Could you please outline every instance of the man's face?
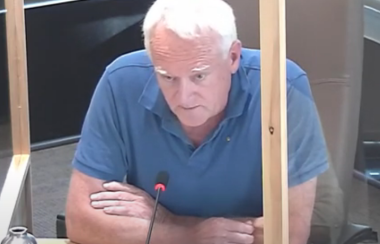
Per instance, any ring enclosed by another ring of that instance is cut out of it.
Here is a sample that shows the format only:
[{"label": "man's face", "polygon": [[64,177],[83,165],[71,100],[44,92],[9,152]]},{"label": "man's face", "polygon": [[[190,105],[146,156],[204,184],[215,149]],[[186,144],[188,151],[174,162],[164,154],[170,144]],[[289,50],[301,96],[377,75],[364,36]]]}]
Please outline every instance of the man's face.
[{"label": "man's face", "polygon": [[228,101],[228,95],[231,85],[231,74],[235,72],[238,68],[240,55],[240,43],[236,44],[236,48],[231,48],[232,53],[228,58],[223,57],[221,52],[216,43],[218,39],[212,35],[198,38],[195,40],[186,40],[179,37],[173,32],[164,28],[157,27],[151,41],[151,53],[152,59],[156,72],[159,86],[171,110],[178,118],[183,125],[193,127],[202,125],[209,119],[217,115],[223,111]]}]

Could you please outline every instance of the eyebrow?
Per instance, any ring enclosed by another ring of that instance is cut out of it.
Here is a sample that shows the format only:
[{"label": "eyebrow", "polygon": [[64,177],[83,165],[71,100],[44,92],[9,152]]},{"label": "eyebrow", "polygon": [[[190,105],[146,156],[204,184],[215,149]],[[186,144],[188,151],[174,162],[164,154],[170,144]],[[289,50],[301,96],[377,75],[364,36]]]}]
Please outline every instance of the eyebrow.
[{"label": "eyebrow", "polygon": [[168,73],[168,72],[164,70],[160,67],[155,67],[155,71],[158,73],[162,74],[163,75],[167,75]]},{"label": "eyebrow", "polygon": [[[205,65],[204,66],[196,67],[191,70],[192,73],[196,72],[200,72],[208,69],[211,66]],[[163,75],[167,75],[170,73],[160,67],[155,67],[155,71],[158,73],[159,73]]]},{"label": "eyebrow", "polygon": [[191,70],[193,71],[190,72],[198,72],[203,71],[209,68],[209,66],[208,65],[204,65],[204,66],[197,67]]}]

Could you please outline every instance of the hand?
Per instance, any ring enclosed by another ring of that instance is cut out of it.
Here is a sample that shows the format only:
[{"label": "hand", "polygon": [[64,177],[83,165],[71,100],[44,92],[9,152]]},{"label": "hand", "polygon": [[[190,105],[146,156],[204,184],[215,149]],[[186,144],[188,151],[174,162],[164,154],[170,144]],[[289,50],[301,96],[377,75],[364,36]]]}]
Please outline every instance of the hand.
[{"label": "hand", "polygon": [[253,236],[254,234],[254,244],[263,244],[263,236],[264,218],[262,217],[258,218],[235,218],[235,220],[242,222],[252,221],[254,229]]},{"label": "hand", "polygon": [[193,243],[202,244],[251,244],[255,243],[253,233],[254,231],[253,222],[250,220],[243,222],[231,219],[219,218],[211,218],[203,221],[194,227],[194,232],[193,236],[197,239]]},{"label": "hand", "polygon": [[258,218],[253,221],[254,231],[254,236],[255,240],[254,244],[263,244],[264,242],[263,230],[264,226],[264,219],[265,218],[261,217],[259,218]]},{"label": "hand", "polygon": [[[102,209],[106,214],[133,217],[150,220],[153,213],[154,201],[152,197],[148,194],[142,190],[129,184],[125,184],[117,182],[110,182],[103,185],[106,191],[97,193],[91,195],[91,205],[96,209]],[[162,206],[158,206],[156,216],[156,222],[163,222],[171,217],[171,213]]]}]

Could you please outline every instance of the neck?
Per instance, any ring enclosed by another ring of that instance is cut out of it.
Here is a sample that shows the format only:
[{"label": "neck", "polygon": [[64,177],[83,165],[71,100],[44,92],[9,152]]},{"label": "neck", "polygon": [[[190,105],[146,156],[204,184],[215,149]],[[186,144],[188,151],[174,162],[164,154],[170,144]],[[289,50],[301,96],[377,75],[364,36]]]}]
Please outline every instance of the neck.
[{"label": "neck", "polygon": [[222,112],[217,115],[213,117],[208,120],[203,124],[199,126],[194,127],[183,125],[182,126],[186,134],[189,138],[195,147],[198,147],[211,132],[216,128],[223,118],[224,116],[224,112]]}]

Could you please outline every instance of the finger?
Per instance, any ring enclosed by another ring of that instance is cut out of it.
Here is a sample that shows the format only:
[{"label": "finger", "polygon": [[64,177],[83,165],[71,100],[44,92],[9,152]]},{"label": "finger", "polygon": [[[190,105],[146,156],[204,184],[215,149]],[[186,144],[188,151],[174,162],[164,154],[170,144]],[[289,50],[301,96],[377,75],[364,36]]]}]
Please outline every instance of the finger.
[{"label": "finger", "polygon": [[122,201],[116,200],[103,200],[101,201],[92,201],[91,204],[93,207],[97,209],[102,208],[116,206],[120,206],[122,205]]},{"label": "finger", "polygon": [[264,242],[264,240],[263,233],[258,234],[254,233],[254,238],[255,244],[263,244]]},{"label": "finger", "polygon": [[114,192],[110,191],[105,191],[107,192],[101,192],[93,194],[90,196],[91,200],[95,201],[108,200],[112,200],[129,201],[133,201],[136,199],[136,195],[127,192],[119,191]]},{"label": "finger", "polygon": [[249,234],[245,234],[234,232],[236,233],[230,232],[227,237],[229,241],[229,243],[244,244],[250,244],[254,243],[254,236]]},{"label": "finger", "polygon": [[114,206],[110,207],[107,207],[102,210],[106,213],[106,214],[122,216],[128,216],[128,214],[127,210],[125,206]]},{"label": "finger", "polygon": [[113,182],[104,183],[103,186],[106,190],[113,191],[123,191],[131,193],[136,194],[141,190],[131,185],[113,181]]},{"label": "finger", "polygon": [[263,228],[264,224],[264,219],[265,218],[262,217],[254,219],[253,224],[254,227],[257,228]]},{"label": "finger", "polygon": [[254,228],[252,222],[253,221],[250,221],[242,222],[229,219],[226,219],[225,223],[225,229],[231,232],[235,232],[245,234],[252,234],[254,230]]},{"label": "finger", "polygon": [[249,217],[240,217],[238,218],[234,218],[232,219],[240,222],[252,223],[251,222],[253,223],[257,220],[255,218]]}]

